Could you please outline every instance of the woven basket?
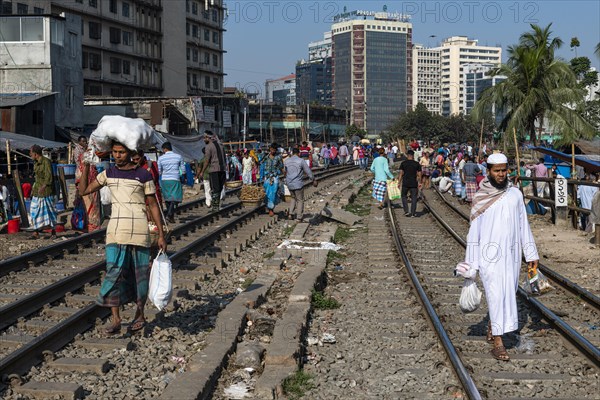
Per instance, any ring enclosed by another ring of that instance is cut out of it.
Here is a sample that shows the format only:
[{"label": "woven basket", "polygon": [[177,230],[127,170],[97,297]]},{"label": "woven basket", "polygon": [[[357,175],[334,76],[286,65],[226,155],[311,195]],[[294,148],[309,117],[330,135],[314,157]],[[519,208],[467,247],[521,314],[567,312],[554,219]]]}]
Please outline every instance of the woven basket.
[{"label": "woven basket", "polygon": [[253,207],[257,207],[261,205],[263,201],[263,199],[254,199],[250,200],[242,200],[242,202],[243,206],[248,208]]},{"label": "woven basket", "polygon": [[229,189],[233,189],[241,187],[243,183],[240,179],[239,181],[231,181],[225,182],[225,187]]}]

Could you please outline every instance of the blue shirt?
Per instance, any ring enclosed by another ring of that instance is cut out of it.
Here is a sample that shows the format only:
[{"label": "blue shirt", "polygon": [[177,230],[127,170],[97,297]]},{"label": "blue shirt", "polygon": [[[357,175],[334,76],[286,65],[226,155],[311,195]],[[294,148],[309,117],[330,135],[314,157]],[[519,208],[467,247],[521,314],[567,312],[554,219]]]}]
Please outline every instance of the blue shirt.
[{"label": "blue shirt", "polygon": [[305,160],[295,155],[285,160],[284,164],[286,172],[286,184],[290,190],[298,190],[304,187],[303,179],[304,175],[308,176],[311,179],[313,179],[313,174],[307,164]]},{"label": "blue shirt", "polygon": [[158,166],[158,170],[162,180],[175,180],[179,181],[181,175],[185,170],[185,165],[182,156],[171,151],[169,151],[158,158],[157,164]]},{"label": "blue shirt", "polygon": [[393,180],[393,176],[389,169],[389,164],[387,158],[383,157],[376,157],[373,161],[370,170],[375,173],[374,181],[386,181],[388,178]]}]

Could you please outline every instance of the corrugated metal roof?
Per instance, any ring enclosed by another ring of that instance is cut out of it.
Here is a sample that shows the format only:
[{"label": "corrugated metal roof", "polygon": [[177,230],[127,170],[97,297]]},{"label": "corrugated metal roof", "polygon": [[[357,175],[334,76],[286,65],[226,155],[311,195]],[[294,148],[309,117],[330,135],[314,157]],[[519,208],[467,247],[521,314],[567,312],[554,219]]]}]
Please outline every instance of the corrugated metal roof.
[{"label": "corrugated metal roof", "polygon": [[36,137],[4,131],[0,131],[0,151],[5,151],[6,147],[6,140],[10,141],[11,148],[15,149],[24,150],[29,149],[36,144],[41,146],[44,148],[59,148],[67,146],[67,143],[46,140]]},{"label": "corrugated metal roof", "polygon": [[5,107],[16,107],[25,105],[32,102],[46,97],[52,95],[56,94],[56,92],[48,92],[46,93],[0,93],[0,108]]}]

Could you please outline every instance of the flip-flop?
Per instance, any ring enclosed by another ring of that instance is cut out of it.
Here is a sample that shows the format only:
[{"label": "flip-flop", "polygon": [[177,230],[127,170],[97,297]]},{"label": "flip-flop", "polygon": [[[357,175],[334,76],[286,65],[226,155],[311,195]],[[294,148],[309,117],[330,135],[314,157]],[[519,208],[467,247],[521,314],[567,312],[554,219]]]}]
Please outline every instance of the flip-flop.
[{"label": "flip-flop", "polygon": [[495,346],[490,352],[493,357],[497,360],[502,361],[510,361],[510,358],[504,346]]},{"label": "flip-flop", "polygon": [[146,321],[144,320],[134,320],[128,327],[128,331],[132,332],[136,332],[142,330],[146,325]]},{"label": "flip-flop", "polygon": [[109,335],[113,335],[118,334],[121,332],[121,323],[118,324],[109,326],[104,330],[105,334]]}]

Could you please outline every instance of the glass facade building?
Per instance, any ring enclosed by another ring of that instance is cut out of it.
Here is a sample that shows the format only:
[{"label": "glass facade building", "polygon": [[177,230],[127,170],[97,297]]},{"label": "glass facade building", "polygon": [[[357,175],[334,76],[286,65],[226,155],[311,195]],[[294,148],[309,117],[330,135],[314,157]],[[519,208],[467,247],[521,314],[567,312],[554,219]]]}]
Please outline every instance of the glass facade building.
[{"label": "glass facade building", "polygon": [[324,59],[299,65],[296,66],[296,103],[300,105],[313,103],[332,106],[332,73],[331,58],[329,57]]}]

